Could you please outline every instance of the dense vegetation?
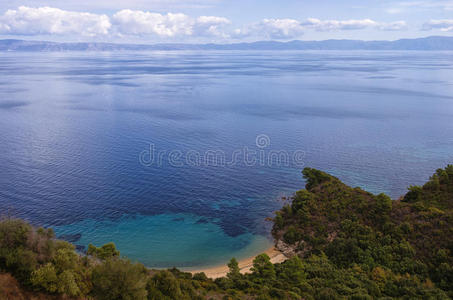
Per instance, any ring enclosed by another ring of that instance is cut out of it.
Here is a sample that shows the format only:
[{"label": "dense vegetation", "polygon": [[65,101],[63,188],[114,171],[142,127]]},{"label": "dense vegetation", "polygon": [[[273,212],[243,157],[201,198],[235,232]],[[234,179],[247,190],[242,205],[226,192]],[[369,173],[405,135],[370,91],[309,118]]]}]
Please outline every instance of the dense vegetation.
[{"label": "dense vegetation", "polygon": [[[0,271],[13,275],[25,291],[54,298],[123,299],[346,299],[402,298],[409,299],[449,299],[453,297],[453,165],[437,171],[425,185],[410,187],[408,193],[396,202],[384,194],[374,195],[360,189],[348,187],[336,178],[318,170],[306,168],[303,173],[307,183],[306,189],[296,192],[289,203],[276,213],[273,231],[278,247],[291,257],[284,263],[272,264],[265,253],[255,257],[251,274],[241,274],[236,260],[232,259],[228,265],[230,271],[226,277],[214,280],[208,279],[204,273],[194,275],[174,269],[162,271],[151,270],[122,258],[112,242],[99,248],[89,245],[87,255],[82,256],[76,253],[73,245],[56,239],[51,229],[35,228],[21,220],[6,218],[0,222]],[[2,284],[0,275],[0,298],[15,299]]]},{"label": "dense vegetation", "polygon": [[[290,205],[286,205],[276,214],[273,231],[274,236],[282,241],[306,263],[306,278],[305,283],[309,289],[300,295],[308,298],[307,293],[320,299],[329,294],[331,298],[350,297],[368,298],[372,297],[442,298],[453,297],[453,166],[449,165],[444,169],[439,169],[424,186],[411,186],[408,193],[398,201],[393,201],[385,194],[373,195],[358,188],[348,187],[336,178],[320,171],[307,168],[302,172],[307,182],[305,190],[298,191],[294,196]],[[323,264],[316,272],[309,272],[317,264]]]}]

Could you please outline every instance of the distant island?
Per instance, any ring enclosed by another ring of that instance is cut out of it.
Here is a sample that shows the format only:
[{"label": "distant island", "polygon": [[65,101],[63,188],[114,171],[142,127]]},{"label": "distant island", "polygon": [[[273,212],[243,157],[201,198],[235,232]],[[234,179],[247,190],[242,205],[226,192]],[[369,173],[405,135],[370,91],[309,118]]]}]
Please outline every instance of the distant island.
[{"label": "distant island", "polygon": [[306,168],[303,172],[307,187],[295,193],[275,215],[272,233],[276,241],[276,245],[289,259],[283,262],[273,264],[267,254],[261,254],[254,258],[248,273],[242,272],[234,258],[229,262],[226,276],[213,279],[207,277],[205,273],[185,273],[173,268],[168,270],[152,270],[121,257],[114,244],[110,243],[101,247],[89,246],[86,255],[76,253],[73,245],[55,238],[52,229],[36,228],[21,220],[5,217],[0,223],[0,272],[0,299],[7,299],[135,299],[139,300],[150,299],[332,299],[452,299],[453,292],[453,165],[449,165],[444,169],[438,169],[424,186],[411,186],[407,194],[397,200],[392,200],[385,194],[374,195],[361,189],[347,186],[337,178],[316,169]]},{"label": "distant island", "polygon": [[62,43],[42,41],[33,41],[9,39],[0,40],[0,51],[147,51],[154,50],[165,51],[188,50],[406,50],[429,51],[444,51],[453,50],[453,37],[439,36],[431,36],[431,37],[412,39],[401,39],[394,41],[377,41],[343,40],[305,41],[296,40],[287,42],[267,41],[262,41],[247,43],[217,44],[149,44],[151,45],[142,44],[91,43],[87,42],[77,43]]}]

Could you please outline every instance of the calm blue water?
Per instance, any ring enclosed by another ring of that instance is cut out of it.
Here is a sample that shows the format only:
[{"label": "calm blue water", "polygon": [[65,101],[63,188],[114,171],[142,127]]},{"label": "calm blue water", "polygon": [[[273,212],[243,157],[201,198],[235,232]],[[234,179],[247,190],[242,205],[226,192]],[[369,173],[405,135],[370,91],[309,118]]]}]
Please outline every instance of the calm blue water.
[{"label": "calm blue water", "polygon": [[[117,53],[0,53],[0,208],[37,224],[54,227],[57,233],[81,246],[115,241],[121,253],[152,267],[196,267],[224,263],[233,255],[240,258],[255,254],[269,246],[267,218],[282,205],[278,199],[305,186],[299,171],[306,165],[330,172],[349,184],[362,187],[374,193],[385,192],[396,198],[403,194],[409,185],[422,183],[438,168],[453,162],[453,52],[156,52],[142,53]],[[280,153],[288,158],[289,163],[278,159]],[[245,148],[253,156],[246,159]]]}]

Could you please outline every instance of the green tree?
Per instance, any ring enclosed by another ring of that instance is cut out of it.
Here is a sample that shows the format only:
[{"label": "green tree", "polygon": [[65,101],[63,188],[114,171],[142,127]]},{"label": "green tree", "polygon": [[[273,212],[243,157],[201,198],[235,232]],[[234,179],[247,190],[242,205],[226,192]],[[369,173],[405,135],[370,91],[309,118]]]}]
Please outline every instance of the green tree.
[{"label": "green tree", "polygon": [[405,198],[403,198],[405,202],[414,203],[422,200],[423,189],[419,186],[410,186],[408,189],[408,191],[404,197]]},{"label": "green tree", "polygon": [[129,260],[113,259],[107,259],[104,263],[94,266],[92,273],[92,281],[93,287],[92,294],[97,299],[104,300],[139,300],[148,298],[146,288],[147,280],[146,271],[142,264],[132,264]]},{"label": "green tree", "polygon": [[73,271],[69,270],[65,270],[58,276],[58,280],[57,289],[59,293],[71,296],[77,296],[81,294],[81,291],[77,283],[76,276]]},{"label": "green tree", "polygon": [[31,274],[31,281],[33,285],[36,289],[41,290],[52,293],[56,292],[58,287],[58,279],[56,271],[54,265],[51,263],[47,263],[39,268]]},{"label": "green tree", "polygon": [[87,250],[87,254],[90,255],[97,257],[97,258],[105,260],[106,259],[115,257],[119,257],[120,253],[116,248],[115,244],[112,242],[105,244],[99,248],[91,244],[90,243]]},{"label": "green tree", "polygon": [[229,272],[227,273],[227,277],[231,280],[235,281],[241,278],[240,267],[239,269],[238,261],[234,258],[232,258],[228,264]]},{"label": "green tree", "polygon": [[75,250],[67,249],[58,249],[55,256],[53,262],[58,273],[59,272],[60,273],[65,271],[66,270],[73,270],[77,268],[79,263],[79,256],[73,251]]},{"label": "green tree", "polygon": [[147,297],[150,299],[182,299],[182,294],[180,284],[176,277],[172,273],[168,271],[161,271],[154,275],[149,281],[147,287],[148,292],[151,297]]},{"label": "green tree", "polygon": [[278,279],[286,285],[289,286],[296,286],[301,284],[305,280],[306,276],[303,263],[301,259],[297,255],[287,260],[287,261],[282,264],[282,268],[280,273],[278,275]]},{"label": "green tree", "polygon": [[271,262],[269,256],[264,253],[259,255],[253,260],[253,266],[251,270],[255,278],[259,281],[268,282],[268,283],[276,279],[276,272],[274,266]]}]

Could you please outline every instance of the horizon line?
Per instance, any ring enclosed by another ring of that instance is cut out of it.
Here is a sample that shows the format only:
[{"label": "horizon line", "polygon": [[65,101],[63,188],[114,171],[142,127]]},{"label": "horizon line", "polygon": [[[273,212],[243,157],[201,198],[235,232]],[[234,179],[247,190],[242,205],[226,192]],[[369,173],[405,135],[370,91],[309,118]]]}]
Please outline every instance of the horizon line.
[{"label": "horizon line", "polygon": [[179,42],[168,42],[146,43],[135,43],[131,42],[123,43],[119,42],[95,41],[56,41],[35,39],[5,38],[1,38],[0,41],[9,41],[32,42],[46,43],[63,44],[99,44],[122,45],[150,46],[163,45],[217,45],[221,46],[236,45],[244,44],[265,43],[272,43],[287,44],[297,42],[307,43],[314,42],[339,41],[348,41],[369,43],[376,42],[395,42],[405,40],[421,40],[433,38],[453,39],[453,36],[435,35],[430,35],[425,37],[407,38],[400,38],[392,40],[379,39],[373,40],[351,39],[343,38],[345,39],[335,39],[335,38],[319,40],[304,40],[296,39],[284,41],[274,40],[263,40],[249,41],[239,42],[241,41],[233,42],[220,43],[212,42],[201,43]]}]

